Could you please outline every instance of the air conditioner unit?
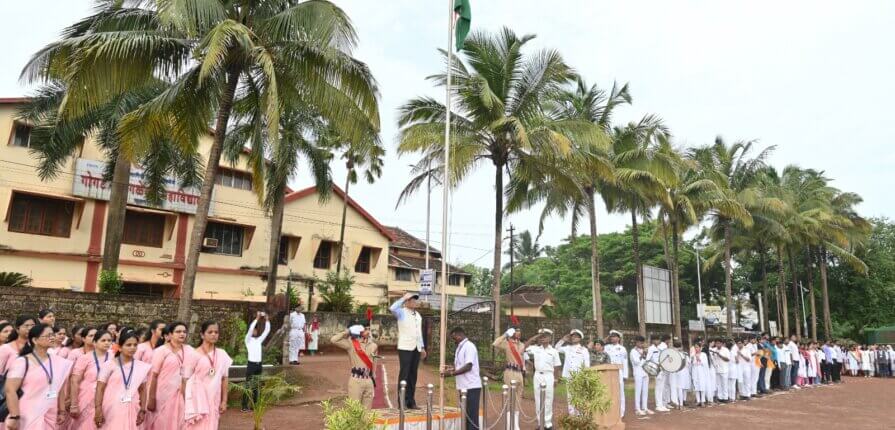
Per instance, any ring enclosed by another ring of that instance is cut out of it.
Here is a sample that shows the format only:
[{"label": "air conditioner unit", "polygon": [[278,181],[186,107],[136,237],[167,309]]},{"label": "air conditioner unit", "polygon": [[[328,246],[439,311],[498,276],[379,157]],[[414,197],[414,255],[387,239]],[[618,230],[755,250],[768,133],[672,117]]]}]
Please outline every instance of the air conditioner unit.
[{"label": "air conditioner unit", "polygon": [[217,248],[219,244],[219,240],[215,238],[204,238],[203,243],[203,247],[210,248]]}]

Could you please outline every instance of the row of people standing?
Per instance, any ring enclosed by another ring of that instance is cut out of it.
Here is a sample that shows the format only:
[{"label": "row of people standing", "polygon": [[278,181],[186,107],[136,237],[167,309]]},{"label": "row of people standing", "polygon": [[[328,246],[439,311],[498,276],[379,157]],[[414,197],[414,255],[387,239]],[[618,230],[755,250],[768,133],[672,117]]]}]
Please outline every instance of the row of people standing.
[{"label": "row of people standing", "polygon": [[220,324],[211,321],[201,324],[201,344],[195,348],[186,343],[188,330],[186,323],[154,321],[144,328],[136,329],[110,324],[94,327],[79,326],[67,331],[55,325],[55,318],[46,318],[52,311],[42,311],[37,318],[25,314],[11,323],[0,322],[0,375],[5,375],[4,385],[8,414],[0,425],[0,430],[50,430],[137,429],[144,430],[217,429],[221,414],[227,409],[228,370],[232,362],[226,351],[216,346],[220,336]]},{"label": "row of people standing", "polygon": [[877,377],[892,377],[892,370],[895,365],[895,352],[891,345],[853,345],[848,351],[845,363],[846,369],[852,376]]}]

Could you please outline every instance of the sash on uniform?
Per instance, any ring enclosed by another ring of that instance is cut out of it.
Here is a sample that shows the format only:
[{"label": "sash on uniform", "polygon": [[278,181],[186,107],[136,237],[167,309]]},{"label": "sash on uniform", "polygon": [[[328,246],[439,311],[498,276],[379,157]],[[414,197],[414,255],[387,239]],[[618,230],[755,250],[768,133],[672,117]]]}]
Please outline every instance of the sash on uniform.
[{"label": "sash on uniform", "polygon": [[355,352],[360,359],[370,371],[370,377],[372,382],[375,388],[376,383],[374,373],[373,361],[369,357],[364,350],[357,339],[353,338],[351,340]]},{"label": "sash on uniform", "polygon": [[507,342],[510,351],[516,361],[516,362],[519,366],[524,368],[524,363],[521,356],[511,340]]}]

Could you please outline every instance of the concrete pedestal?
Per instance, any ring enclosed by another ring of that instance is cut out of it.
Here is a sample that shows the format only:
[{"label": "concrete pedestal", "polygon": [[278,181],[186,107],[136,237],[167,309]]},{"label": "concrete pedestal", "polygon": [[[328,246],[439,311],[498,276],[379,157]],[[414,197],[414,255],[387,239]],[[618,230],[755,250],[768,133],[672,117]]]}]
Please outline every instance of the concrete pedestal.
[{"label": "concrete pedestal", "polygon": [[611,399],[611,405],[605,414],[596,416],[594,419],[595,423],[602,429],[617,430],[625,430],[625,425],[620,414],[620,401],[624,393],[620,385],[620,377],[621,365],[611,364],[603,364],[590,367],[600,372],[602,381],[608,386],[609,392]]}]

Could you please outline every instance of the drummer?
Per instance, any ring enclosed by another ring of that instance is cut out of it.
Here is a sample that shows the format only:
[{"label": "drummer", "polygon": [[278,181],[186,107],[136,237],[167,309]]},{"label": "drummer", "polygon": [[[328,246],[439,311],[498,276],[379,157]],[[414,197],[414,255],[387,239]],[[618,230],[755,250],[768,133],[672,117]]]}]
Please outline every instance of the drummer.
[{"label": "drummer", "polygon": [[632,372],[635,383],[635,394],[634,399],[635,415],[640,416],[644,416],[650,414],[654,414],[654,412],[648,409],[648,396],[649,376],[643,366],[649,361],[644,350],[645,337],[641,336],[635,336],[635,344],[630,353],[630,357],[632,368]]}]

